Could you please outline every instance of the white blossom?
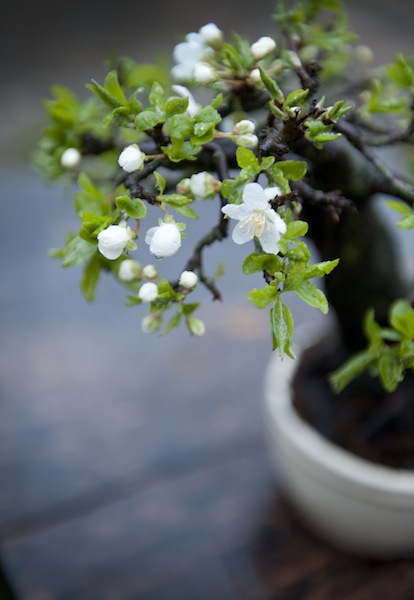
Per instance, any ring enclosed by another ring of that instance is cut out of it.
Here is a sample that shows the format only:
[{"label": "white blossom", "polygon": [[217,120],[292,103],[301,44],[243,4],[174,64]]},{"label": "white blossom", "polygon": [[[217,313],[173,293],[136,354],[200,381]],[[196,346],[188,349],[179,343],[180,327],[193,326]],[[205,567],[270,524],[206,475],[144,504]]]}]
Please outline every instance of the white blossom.
[{"label": "white blossom", "polygon": [[206,84],[211,83],[217,80],[217,72],[209,65],[205,63],[200,62],[195,65],[193,72],[194,80],[201,84]]},{"label": "white blossom", "polygon": [[257,85],[264,83],[262,81],[260,71],[257,67],[250,72],[250,78],[253,83]]},{"label": "white blossom", "polygon": [[189,90],[184,86],[178,85],[176,84],[172,86],[172,90],[181,97],[187,97],[189,101],[188,104],[187,111],[192,118],[199,112],[200,108],[199,104],[195,100],[193,96]]},{"label": "white blossom", "polygon": [[266,36],[259,38],[256,42],[251,45],[250,49],[255,60],[259,60],[263,58],[272,52],[276,49],[276,43],[271,37]]},{"label": "white blossom", "polygon": [[141,287],[138,293],[138,297],[145,303],[149,303],[153,301],[157,298],[158,294],[158,288],[156,283],[152,282],[145,282]]},{"label": "white blossom", "polygon": [[205,43],[214,48],[218,48],[221,46],[223,39],[223,33],[214,23],[210,23],[205,25],[200,28],[199,33],[203,39]]},{"label": "white blossom", "polygon": [[97,237],[98,243],[98,250],[104,257],[110,260],[114,260],[120,257],[123,252],[134,235],[131,229],[124,224],[118,225],[111,225],[106,229],[100,232]]},{"label": "white blossom", "polygon": [[179,229],[175,223],[161,223],[159,226],[150,228],[147,232],[145,237],[145,241],[149,246],[149,251],[158,258],[162,258],[172,256],[177,252],[181,245],[181,234]]},{"label": "white blossom", "polygon": [[278,195],[281,191],[276,187],[264,189],[259,183],[247,183],[243,191],[242,198],[243,202],[239,205],[229,204],[222,208],[222,212],[229,217],[239,221],[233,230],[232,234],[232,238],[235,243],[240,244],[246,243],[256,237],[260,240],[264,252],[273,254],[277,254],[278,250],[278,243],[281,237],[286,231],[286,225],[284,221],[270,205],[269,201]]},{"label": "white blossom", "polygon": [[213,49],[207,44],[203,36],[199,33],[192,33],[187,34],[184,42],[182,42],[176,45],[173,51],[173,58],[177,64],[173,67],[171,72],[175,80],[182,81],[191,80],[193,77],[194,66],[213,53]]},{"label": "white blossom", "polygon": [[205,333],[205,326],[204,322],[199,319],[195,317],[189,317],[187,320],[187,324],[192,335],[199,336],[203,336]]},{"label": "white blossom", "polygon": [[215,178],[207,172],[204,171],[199,173],[192,175],[190,179],[190,190],[194,197],[200,199],[205,199],[213,196],[220,190],[221,186],[221,182]]},{"label": "white blossom", "polygon": [[137,144],[133,144],[126,147],[121,153],[119,157],[118,162],[124,171],[131,173],[142,168],[144,164],[145,154],[142,152]]},{"label": "white blossom", "polygon": [[81,155],[78,149],[74,148],[67,148],[63,153],[61,157],[61,166],[68,169],[72,169],[78,166],[81,160]]},{"label": "white blossom", "polygon": [[198,282],[198,278],[197,274],[192,271],[191,271],[186,270],[181,273],[179,280],[179,284],[183,287],[187,289],[192,289],[196,286]]},{"label": "white blossom", "polygon": [[141,275],[142,270],[140,264],[135,260],[131,259],[127,259],[122,261],[118,271],[118,276],[120,280],[126,282],[130,282],[139,279]]},{"label": "white blossom", "polygon": [[143,277],[147,278],[148,279],[155,279],[158,275],[158,271],[154,264],[148,264],[143,267],[142,272]]}]

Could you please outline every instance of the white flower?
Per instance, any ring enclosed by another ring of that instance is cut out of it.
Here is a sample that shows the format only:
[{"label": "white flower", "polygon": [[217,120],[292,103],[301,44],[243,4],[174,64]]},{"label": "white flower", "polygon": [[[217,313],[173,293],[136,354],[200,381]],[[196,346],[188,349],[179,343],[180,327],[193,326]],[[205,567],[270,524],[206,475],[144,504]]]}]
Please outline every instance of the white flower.
[{"label": "white flower", "polygon": [[187,320],[187,324],[189,328],[191,334],[197,336],[201,336],[205,334],[205,326],[204,322],[197,318],[193,317],[189,317]]},{"label": "white flower", "polygon": [[193,117],[200,111],[200,107],[189,90],[184,86],[178,85],[176,84],[172,86],[172,90],[181,97],[187,97],[189,101],[188,105],[187,110],[191,117]]},{"label": "white flower", "polygon": [[158,288],[156,283],[152,282],[145,282],[141,287],[138,293],[138,297],[145,303],[149,303],[153,301],[157,298],[158,294]]},{"label": "white flower", "polygon": [[193,78],[193,73],[195,65],[212,54],[213,50],[207,43],[208,34],[209,30],[207,30],[207,35],[192,32],[186,35],[185,41],[176,45],[173,51],[173,58],[177,64],[172,69],[173,78],[179,81],[185,81]]},{"label": "white flower", "polygon": [[196,286],[198,282],[198,278],[197,274],[192,271],[190,271],[186,270],[181,273],[179,280],[179,284],[183,287],[187,289],[192,289]]},{"label": "white flower", "polygon": [[232,238],[235,243],[240,244],[246,243],[256,237],[259,239],[265,253],[277,254],[278,250],[278,243],[281,237],[286,231],[286,225],[282,218],[273,210],[269,203],[280,191],[278,187],[263,189],[261,185],[257,183],[247,183],[244,189],[242,197],[243,201],[240,205],[229,204],[222,208],[222,212],[228,216],[239,221],[232,233]]},{"label": "white flower", "polygon": [[133,234],[132,230],[124,225],[120,224],[121,225],[111,225],[106,229],[100,232],[97,237],[98,243],[98,250],[104,257],[110,260],[114,260],[120,257],[126,247],[132,238]]},{"label": "white flower", "polygon": [[220,190],[221,186],[221,182],[208,173],[204,171],[199,173],[192,175],[190,179],[190,190],[194,197],[201,199],[205,199],[213,196]]},{"label": "white flower", "polygon": [[142,272],[143,277],[144,277],[148,279],[154,279],[158,276],[158,272],[157,268],[153,265],[151,264],[147,264],[149,265],[144,266]]},{"label": "white flower", "polygon": [[158,258],[162,258],[172,256],[177,252],[181,245],[181,234],[179,229],[175,223],[161,223],[159,226],[151,228],[146,232],[145,241],[149,246],[149,251]]},{"label": "white flower", "polygon": [[144,164],[145,154],[142,152],[137,144],[133,144],[126,147],[121,153],[119,157],[118,162],[122,169],[129,173],[142,169]]},{"label": "white flower", "polygon": [[67,148],[63,153],[61,157],[61,163],[62,167],[69,169],[74,168],[78,166],[81,160],[81,155],[79,151],[75,148]]},{"label": "white flower", "polygon": [[118,274],[119,280],[126,282],[130,282],[140,278],[142,270],[140,264],[136,261],[132,259],[123,260],[119,268]]},{"label": "white flower", "polygon": [[276,46],[276,42],[270,37],[264,36],[251,45],[250,49],[255,60],[259,60],[263,58],[275,50]]},{"label": "white flower", "polygon": [[217,72],[209,65],[205,63],[200,62],[195,65],[193,72],[194,79],[201,84],[206,84],[211,83],[217,80]]},{"label": "white flower", "polygon": [[199,33],[205,42],[205,43],[214,48],[218,48],[221,46],[223,39],[223,33],[214,23],[210,23],[205,25],[200,28]]}]

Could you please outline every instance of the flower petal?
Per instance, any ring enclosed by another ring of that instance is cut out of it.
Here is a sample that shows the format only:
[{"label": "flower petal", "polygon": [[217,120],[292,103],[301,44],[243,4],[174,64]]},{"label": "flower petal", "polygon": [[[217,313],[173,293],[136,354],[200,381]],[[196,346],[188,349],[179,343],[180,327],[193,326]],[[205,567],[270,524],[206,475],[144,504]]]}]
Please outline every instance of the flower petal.
[{"label": "flower petal", "polygon": [[281,234],[277,227],[271,222],[267,221],[262,234],[260,238],[260,242],[265,253],[276,254],[279,252],[278,243],[281,237]]},{"label": "flower petal", "polygon": [[264,190],[260,184],[256,183],[248,183],[244,188],[242,196],[243,202],[253,210],[263,210],[269,207],[269,203],[264,194]]}]

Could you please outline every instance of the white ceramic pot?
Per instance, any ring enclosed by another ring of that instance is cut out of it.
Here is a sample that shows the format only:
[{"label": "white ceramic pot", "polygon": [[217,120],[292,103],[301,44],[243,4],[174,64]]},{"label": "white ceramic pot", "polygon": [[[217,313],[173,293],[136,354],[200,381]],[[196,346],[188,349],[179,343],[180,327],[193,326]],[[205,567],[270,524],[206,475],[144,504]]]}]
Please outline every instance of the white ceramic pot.
[{"label": "white ceramic pot", "polygon": [[290,385],[297,362],[286,357],[282,362],[275,352],[266,371],[264,405],[266,430],[271,459],[289,497],[313,528],[334,545],[346,551],[373,558],[390,558],[414,556],[414,471],[400,470],[380,466],[361,459],[333,444],[323,437],[313,428],[301,419],[291,404]]}]

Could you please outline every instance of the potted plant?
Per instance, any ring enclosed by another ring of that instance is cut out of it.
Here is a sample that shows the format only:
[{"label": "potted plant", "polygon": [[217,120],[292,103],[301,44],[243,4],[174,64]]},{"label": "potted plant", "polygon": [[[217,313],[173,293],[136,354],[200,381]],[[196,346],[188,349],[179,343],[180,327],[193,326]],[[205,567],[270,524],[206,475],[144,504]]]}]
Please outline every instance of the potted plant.
[{"label": "potted plant", "polygon": [[[414,312],[402,264],[395,251],[394,232],[414,227],[414,182],[389,166],[380,149],[402,147],[408,151],[414,142],[414,61],[399,54],[384,67],[373,66],[371,49],[359,44],[348,27],[345,9],[340,1],[278,2],[269,25],[273,33],[251,42],[234,33],[228,41],[216,24],[206,24],[174,47],[172,72],[124,58],[114,58],[104,81],[86,84],[90,93],[84,101],[62,86],[55,86],[46,107],[50,120],[36,149],[35,162],[49,179],[77,185],[73,203],[81,225],[53,254],[64,267],[82,265],[81,288],[86,300],[93,300],[100,274],[108,274],[127,289],[128,304],[148,310],[141,323],[144,331],[166,334],[183,324],[197,337],[206,330],[198,315],[197,292],[203,285],[214,300],[222,299],[218,281],[224,270],[220,264],[214,274],[206,271],[203,257],[210,246],[229,236],[245,250],[242,272],[256,279],[256,286],[246,295],[258,309],[270,309],[270,336],[277,360],[271,361],[266,380],[266,414],[270,446],[293,500],[327,536],[347,549],[378,556],[392,556],[414,550],[414,416],[411,391],[414,362]],[[333,332],[320,343],[312,342],[303,359],[292,361],[299,352],[292,313],[285,301],[288,291],[326,315],[330,306],[337,322]],[[212,227],[209,222],[179,271],[169,270],[169,258],[184,251],[186,230],[190,230],[202,202],[217,202],[217,221]],[[377,209],[383,196],[400,221],[390,229]],[[155,260],[142,262],[143,249],[147,248]],[[323,279],[325,291],[313,281]],[[389,487],[398,499],[387,497]],[[363,530],[362,542],[354,533]],[[286,397],[294,389],[293,403]],[[373,505],[363,503],[373,496]]]}]

